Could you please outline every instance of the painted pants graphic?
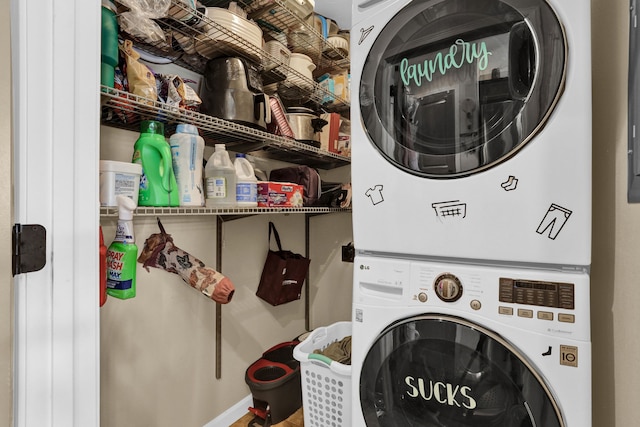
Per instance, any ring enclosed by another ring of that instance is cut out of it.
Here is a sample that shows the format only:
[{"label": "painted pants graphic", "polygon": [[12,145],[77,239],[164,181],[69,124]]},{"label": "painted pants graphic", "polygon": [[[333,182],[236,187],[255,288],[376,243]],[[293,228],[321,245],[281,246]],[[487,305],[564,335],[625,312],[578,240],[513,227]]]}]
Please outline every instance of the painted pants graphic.
[{"label": "painted pants graphic", "polygon": [[542,221],[536,230],[538,234],[543,234],[548,231],[548,237],[553,240],[556,238],[572,213],[572,211],[552,203],[546,214]]}]

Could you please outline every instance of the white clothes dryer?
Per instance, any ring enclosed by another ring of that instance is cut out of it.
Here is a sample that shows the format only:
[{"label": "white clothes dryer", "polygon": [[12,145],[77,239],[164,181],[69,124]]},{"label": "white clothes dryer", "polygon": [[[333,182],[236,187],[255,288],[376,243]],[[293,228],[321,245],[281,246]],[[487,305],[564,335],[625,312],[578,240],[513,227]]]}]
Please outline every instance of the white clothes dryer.
[{"label": "white clothes dryer", "polygon": [[591,356],[588,276],[583,272],[547,271],[466,264],[452,264],[356,256],[355,273],[352,352],[352,427],[591,427]]},{"label": "white clothes dryer", "polygon": [[591,263],[591,101],[590,2],[571,0],[353,0],[351,42],[351,115],[354,242],[357,250],[375,254],[398,254],[542,264],[585,266]]}]

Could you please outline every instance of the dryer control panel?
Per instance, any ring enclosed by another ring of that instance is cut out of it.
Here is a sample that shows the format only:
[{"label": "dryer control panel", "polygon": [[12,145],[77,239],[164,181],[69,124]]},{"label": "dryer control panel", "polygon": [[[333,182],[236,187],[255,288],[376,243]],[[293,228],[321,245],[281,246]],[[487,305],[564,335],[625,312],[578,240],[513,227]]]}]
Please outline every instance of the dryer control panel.
[{"label": "dryer control panel", "polygon": [[499,283],[499,301],[505,303],[523,304],[537,306],[557,308],[572,310],[575,308],[575,286],[571,283],[548,282],[505,278],[501,277]]}]

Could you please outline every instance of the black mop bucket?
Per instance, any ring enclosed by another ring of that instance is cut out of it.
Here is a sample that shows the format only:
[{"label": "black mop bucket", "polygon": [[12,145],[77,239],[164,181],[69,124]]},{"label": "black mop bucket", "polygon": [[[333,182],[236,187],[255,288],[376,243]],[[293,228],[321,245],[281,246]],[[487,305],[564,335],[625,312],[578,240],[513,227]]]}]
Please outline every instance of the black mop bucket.
[{"label": "black mop bucket", "polygon": [[302,406],[301,378],[300,373],[300,364],[293,356],[293,350],[299,341],[292,341],[279,344],[268,350],[246,370],[245,381],[251,390],[254,407],[249,410],[263,420],[268,420],[270,424],[276,424],[285,420]]}]

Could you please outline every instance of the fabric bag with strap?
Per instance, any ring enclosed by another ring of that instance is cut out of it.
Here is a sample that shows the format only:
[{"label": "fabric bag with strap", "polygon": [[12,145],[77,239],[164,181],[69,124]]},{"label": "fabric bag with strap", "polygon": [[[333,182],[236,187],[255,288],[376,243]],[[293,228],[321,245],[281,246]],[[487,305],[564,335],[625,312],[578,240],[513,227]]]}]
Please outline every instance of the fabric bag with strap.
[{"label": "fabric bag with strap", "polygon": [[269,250],[263,269],[256,295],[272,305],[275,306],[300,299],[301,295],[301,290],[309,268],[310,260],[301,255],[287,250],[283,250],[279,235],[273,223],[269,221],[269,246],[271,242],[272,231],[278,247],[278,251]]}]

